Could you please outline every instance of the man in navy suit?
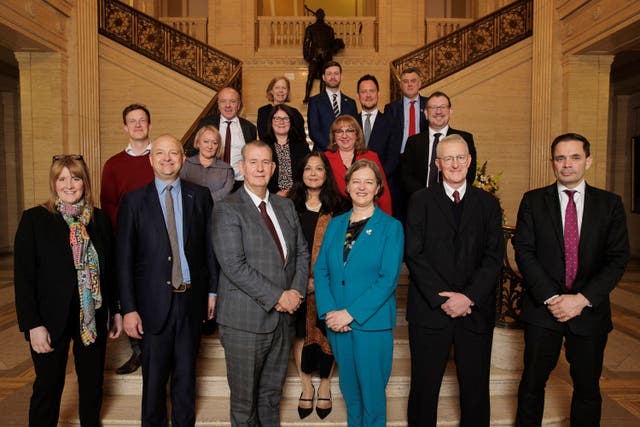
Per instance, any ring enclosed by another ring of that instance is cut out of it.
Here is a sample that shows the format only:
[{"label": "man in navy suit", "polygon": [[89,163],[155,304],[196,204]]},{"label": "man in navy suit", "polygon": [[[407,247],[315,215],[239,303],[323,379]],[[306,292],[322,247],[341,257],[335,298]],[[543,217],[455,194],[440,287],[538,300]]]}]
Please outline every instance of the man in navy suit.
[{"label": "man in navy suit", "polygon": [[[404,153],[408,138],[426,129],[428,125],[427,120],[423,112],[427,103],[427,98],[418,94],[422,84],[420,72],[417,68],[410,67],[403,70],[400,77],[400,87],[403,97],[384,106],[384,114],[390,118],[397,130],[397,143],[399,155]],[[402,185],[401,166],[396,169],[394,178],[387,176],[390,181],[389,185],[392,196],[393,210],[394,216],[404,221],[409,195],[406,194]]]},{"label": "man in navy suit", "polygon": [[325,64],[323,70],[322,79],[326,86],[324,91],[310,98],[308,106],[307,120],[309,135],[314,144],[314,151],[325,151],[329,144],[329,134],[332,123],[339,115],[350,115],[357,118],[357,109],[355,101],[340,91],[340,86],[342,74],[342,67],[337,61],[330,61]]},{"label": "man in navy suit", "polygon": [[400,157],[400,148],[399,127],[395,127],[391,118],[378,110],[377,107],[379,96],[379,85],[375,76],[367,74],[359,79],[357,85],[358,96],[362,111],[358,115],[357,119],[362,129],[367,148],[376,152],[383,166],[384,172],[389,183],[391,177],[399,163]]},{"label": "man in navy suit", "polygon": [[208,189],[179,179],[179,173],[185,158],[182,146],[172,135],[162,135],[153,142],[149,158],[156,177],[153,182],[125,195],[119,210],[117,239],[118,283],[125,331],[130,337],[142,339],[143,392],[142,397],[142,426],[167,426],[166,383],[171,376],[171,426],[193,426],[195,422],[195,365],[200,335],[200,324],[205,317],[212,319],[215,305],[218,275],[212,240],[212,200]]},{"label": "man in navy suit", "polygon": [[574,387],[571,406],[571,426],[600,426],[601,400],[599,385],[607,336],[612,329],[609,295],[621,278],[630,254],[625,212],[620,196],[588,185],[584,178],[585,171],[591,166],[590,143],[585,137],[574,133],[568,133],[555,138],[551,145],[552,165],[557,181],[549,186],[527,192],[522,199],[519,210],[516,231],[513,241],[517,264],[524,278],[525,290],[522,299],[521,320],[525,322],[524,369],[519,389],[516,426],[541,426],[544,406],[545,384],[559,357],[563,341]]},{"label": "man in navy suit", "polygon": [[459,134],[467,143],[470,156],[470,164],[467,171],[467,181],[470,185],[475,181],[477,156],[473,135],[465,131],[451,128],[449,124],[453,111],[450,97],[442,92],[437,91],[429,96],[424,113],[425,117],[428,121],[428,127],[420,133],[408,138],[401,164],[401,176],[404,189],[409,196],[418,190],[432,185],[439,182],[440,178],[436,162],[436,151],[438,142],[448,135]]},{"label": "man in navy suit", "polygon": [[437,147],[437,166],[442,172],[442,181],[431,187],[422,189],[413,194],[407,210],[405,259],[410,272],[410,283],[407,301],[407,314],[411,360],[411,386],[408,404],[408,425],[412,427],[436,426],[438,401],[441,383],[452,345],[460,390],[460,427],[488,427],[490,420],[489,380],[492,339],[495,314],[495,288],[504,253],[504,240],[501,226],[502,216],[498,200],[488,193],[469,184],[466,178],[471,159],[466,142],[458,135],[452,135],[443,139]]}]

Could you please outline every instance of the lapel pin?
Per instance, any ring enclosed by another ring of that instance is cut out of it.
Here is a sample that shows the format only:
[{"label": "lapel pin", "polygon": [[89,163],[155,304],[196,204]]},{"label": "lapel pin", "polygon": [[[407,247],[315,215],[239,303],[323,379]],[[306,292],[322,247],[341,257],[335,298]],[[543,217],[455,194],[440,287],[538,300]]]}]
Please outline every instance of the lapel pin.
[{"label": "lapel pin", "polygon": [[372,230],[371,229],[367,229],[366,232],[367,235],[371,235],[372,234]]}]

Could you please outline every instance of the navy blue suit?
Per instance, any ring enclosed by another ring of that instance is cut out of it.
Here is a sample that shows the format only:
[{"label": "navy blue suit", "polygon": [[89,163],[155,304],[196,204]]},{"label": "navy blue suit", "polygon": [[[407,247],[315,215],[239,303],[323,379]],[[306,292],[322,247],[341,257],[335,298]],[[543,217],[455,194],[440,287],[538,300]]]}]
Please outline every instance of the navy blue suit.
[{"label": "navy blue suit", "polygon": [[[404,110],[403,103],[404,97],[399,100],[397,100],[385,105],[384,112],[385,115],[389,115],[400,128],[400,138],[402,141],[404,128]],[[419,129],[416,129],[416,133],[421,132],[428,129],[428,122],[424,113],[427,103],[427,97],[419,95],[419,106],[420,110],[419,115]]]},{"label": "navy blue suit", "polygon": [[[329,144],[329,133],[335,117],[331,103],[326,91],[324,91],[310,98],[308,105],[307,120],[309,136],[313,142],[315,151],[325,151]],[[350,115],[357,119],[357,109],[355,101],[341,92],[340,95],[340,115]]]},{"label": "navy blue suit", "polygon": [[351,211],[333,218],[328,225],[314,269],[314,276],[318,315],[323,320],[330,311],[346,309],[354,319],[350,324],[351,332],[337,333],[327,329],[327,335],[340,370],[340,386],[347,406],[349,427],[382,427],[386,425],[386,405],[385,390],[391,371],[393,348],[393,329],[396,324],[396,305],[395,292],[402,262],[404,239],[402,224],[376,207],[373,214],[356,240],[345,262],[343,262],[343,248]]},{"label": "navy blue suit", "polygon": [[[400,161],[401,128],[397,126],[392,118],[388,115],[378,112],[372,127],[370,137],[367,148],[373,151],[378,155],[388,181],[391,181],[391,178]],[[363,130],[364,126],[361,113],[359,113],[357,120]]]},{"label": "navy blue suit", "polygon": [[143,377],[142,426],[167,425],[166,412],[166,384],[170,374],[172,378],[171,396],[172,400],[172,426],[191,426],[195,421],[195,364],[199,342],[199,325],[206,315],[209,292],[216,292],[218,275],[212,240],[212,199],[207,188],[181,180],[182,210],[182,225],[184,240],[183,244],[191,279],[191,288],[183,293],[172,292],[172,254],[166,225],[155,182],[128,193],[123,198],[118,214],[117,243],[118,281],[122,315],[135,311],[140,315],[144,329],[142,361]]}]

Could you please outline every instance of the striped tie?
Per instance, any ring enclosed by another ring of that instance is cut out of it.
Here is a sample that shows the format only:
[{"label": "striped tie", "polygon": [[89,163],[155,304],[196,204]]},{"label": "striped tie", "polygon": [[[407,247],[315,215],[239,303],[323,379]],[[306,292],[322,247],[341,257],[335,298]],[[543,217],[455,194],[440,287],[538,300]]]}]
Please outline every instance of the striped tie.
[{"label": "striped tie", "polygon": [[340,111],[337,100],[337,94],[333,94],[332,97],[332,110],[333,108],[334,115],[336,118],[340,115]]}]

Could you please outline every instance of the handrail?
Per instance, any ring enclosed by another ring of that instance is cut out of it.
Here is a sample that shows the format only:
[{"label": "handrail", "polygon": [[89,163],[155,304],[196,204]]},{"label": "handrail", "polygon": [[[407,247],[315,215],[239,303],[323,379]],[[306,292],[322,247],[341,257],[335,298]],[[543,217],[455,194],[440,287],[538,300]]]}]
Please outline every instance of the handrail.
[{"label": "handrail", "polygon": [[228,85],[234,75],[241,67],[241,61],[167,25],[158,20],[135,9],[117,0],[98,0],[99,33],[119,43],[216,91]]},{"label": "handrail", "polygon": [[391,98],[398,99],[402,96],[399,84],[402,70],[413,67],[420,70],[422,77],[422,88],[432,84],[526,38],[532,35],[533,21],[533,0],[518,0],[442,38],[409,53],[393,61],[390,66]]},{"label": "handrail", "polygon": [[518,329],[523,327],[520,321],[521,303],[523,291],[523,277],[512,265],[508,255],[508,250],[515,233],[515,227],[505,225],[503,228],[503,234],[505,242],[505,252],[503,260],[503,265],[496,284],[496,319],[495,323],[496,327]]}]

